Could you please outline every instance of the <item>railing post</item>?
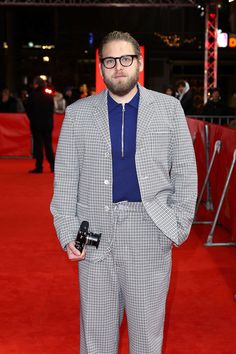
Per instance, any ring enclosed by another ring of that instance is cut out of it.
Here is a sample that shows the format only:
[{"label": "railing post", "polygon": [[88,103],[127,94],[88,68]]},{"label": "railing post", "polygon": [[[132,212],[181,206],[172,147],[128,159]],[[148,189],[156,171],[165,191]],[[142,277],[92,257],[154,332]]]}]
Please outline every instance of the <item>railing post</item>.
[{"label": "railing post", "polygon": [[209,178],[213,164],[215,159],[216,153],[220,154],[221,145],[221,141],[219,140],[218,139],[215,143],[214,147],[214,151],[209,165],[205,179],[203,185],[202,189],[199,196],[196,208],[196,215],[199,208],[203,195],[205,188],[209,180]]},{"label": "railing post", "polygon": [[[210,149],[209,136],[209,128],[207,124],[206,124],[204,128],[205,130],[205,146],[206,162],[206,166],[207,172],[209,169],[209,153]],[[206,208],[208,210],[212,210],[214,209],[211,196],[211,189],[210,182],[211,181],[207,180],[206,189],[207,193]]]},{"label": "railing post", "polygon": [[207,246],[236,246],[236,242],[218,243],[213,243],[213,237],[215,229],[219,216],[220,211],[225,197],[226,193],[230,180],[235,164],[236,158],[236,150],[235,148],[233,155],[233,157],[229,172],[227,176],[226,181],[220,200],[215,216],[212,226],[212,227],[208,236],[207,241],[205,244]]}]

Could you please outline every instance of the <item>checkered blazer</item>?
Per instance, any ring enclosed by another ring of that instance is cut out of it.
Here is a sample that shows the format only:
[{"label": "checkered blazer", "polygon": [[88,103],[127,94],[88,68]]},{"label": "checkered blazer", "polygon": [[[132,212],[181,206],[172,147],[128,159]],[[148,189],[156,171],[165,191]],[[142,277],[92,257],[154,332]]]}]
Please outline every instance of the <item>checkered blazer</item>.
[{"label": "checkered blazer", "polygon": [[[71,241],[75,240],[80,224],[84,220],[89,221],[90,231],[97,233],[102,233],[101,241],[98,250],[94,247],[87,247],[87,260],[96,261],[103,259],[110,251],[113,228],[112,187],[112,157],[107,106],[107,90],[103,90],[100,94],[79,100],[67,108],[61,131],[56,154],[55,169],[54,194],[51,204],[51,211],[54,216],[54,222],[58,237],[63,248]],[[140,93],[137,127],[136,150],[135,160],[142,201],[147,212],[152,220],[163,233],[177,245],[183,243],[188,236],[194,215],[197,192],[197,178],[195,158],[191,137],[187,125],[185,116],[178,100],[172,97],[149,90],[139,85]]]}]

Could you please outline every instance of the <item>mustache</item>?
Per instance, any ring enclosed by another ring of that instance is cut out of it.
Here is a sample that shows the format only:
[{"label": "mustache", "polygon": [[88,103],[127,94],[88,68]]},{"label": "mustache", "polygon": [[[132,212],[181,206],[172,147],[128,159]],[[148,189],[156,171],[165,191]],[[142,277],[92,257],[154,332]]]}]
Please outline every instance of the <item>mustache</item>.
[{"label": "mustache", "polygon": [[113,74],[112,77],[112,78],[127,77],[127,76],[128,75],[123,72],[117,72]]}]

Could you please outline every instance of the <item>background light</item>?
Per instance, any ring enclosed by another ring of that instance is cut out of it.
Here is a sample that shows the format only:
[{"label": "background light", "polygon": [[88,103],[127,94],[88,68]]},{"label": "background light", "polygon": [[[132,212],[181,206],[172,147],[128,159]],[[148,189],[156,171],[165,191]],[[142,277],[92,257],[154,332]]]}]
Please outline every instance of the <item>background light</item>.
[{"label": "background light", "polygon": [[40,78],[45,81],[47,81],[47,76],[42,74],[41,76],[40,74]]},{"label": "background light", "polygon": [[50,60],[51,59],[47,56],[44,56],[43,59],[44,62],[49,62]]},{"label": "background light", "polygon": [[44,90],[46,94],[52,95],[51,94],[53,93],[52,89],[48,88],[44,88],[46,89]]},{"label": "background light", "polygon": [[227,33],[223,33],[222,30],[218,30],[217,41],[218,46],[222,48],[224,48],[228,46],[228,35]]}]

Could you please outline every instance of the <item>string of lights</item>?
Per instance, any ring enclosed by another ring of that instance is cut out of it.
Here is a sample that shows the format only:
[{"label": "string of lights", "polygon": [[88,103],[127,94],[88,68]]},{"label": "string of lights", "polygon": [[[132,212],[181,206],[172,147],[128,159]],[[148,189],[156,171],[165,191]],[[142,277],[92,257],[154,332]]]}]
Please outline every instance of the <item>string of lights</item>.
[{"label": "string of lights", "polygon": [[155,32],[154,35],[158,38],[165,44],[169,47],[180,47],[187,44],[191,44],[195,42],[196,42],[197,38],[196,36],[189,38],[181,36],[177,34],[167,35],[160,33]]}]

